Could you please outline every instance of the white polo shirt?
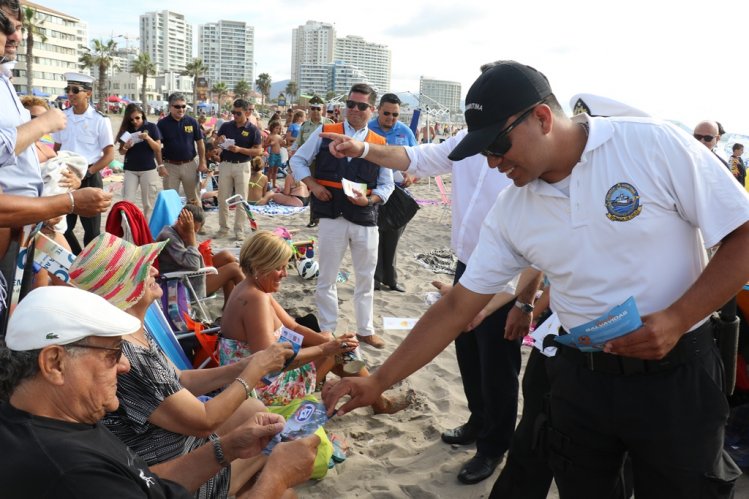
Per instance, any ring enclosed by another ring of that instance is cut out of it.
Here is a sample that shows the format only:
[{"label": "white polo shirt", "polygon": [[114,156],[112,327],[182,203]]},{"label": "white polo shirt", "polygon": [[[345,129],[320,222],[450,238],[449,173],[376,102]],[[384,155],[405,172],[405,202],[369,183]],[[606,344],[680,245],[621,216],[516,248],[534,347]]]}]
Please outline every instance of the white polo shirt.
[{"label": "white polo shirt", "polygon": [[551,306],[558,314],[563,326],[568,329],[594,319],[634,295],[642,315],[662,310],[678,299],[697,279],[707,263],[705,247],[711,247],[749,219],[749,195],[707,148],[682,131],[665,122],[643,118],[592,118],[582,115],[575,120],[589,122],[589,138],[580,160],[567,180],[569,196],[550,184],[538,179],[523,188],[511,187],[502,192],[484,223],[479,243],[460,282],[473,292],[492,294],[520,270],[531,264],[545,272],[552,286]]},{"label": "white polo shirt", "polygon": [[75,152],[85,157],[89,165],[93,164],[101,158],[105,147],[113,144],[113,134],[110,120],[96,111],[90,104],[86,111],[82,114],[75,114],[72,107],[64,111],[68,120],[66,128],[52,134],[54,142],[61,144],[61,149]]},{"label": "white polo shirt", "polygon": [[461,262],[467,263],[478,242],[482,222],[491,209],[500,191],[513,183],[506,176],[489,167],[485,157],[481,155],[476,155],[454,162],[447,157],[468,132],[464,130],[438,144],[431,143],[405,148],[410,161],[407,173],[419,177],[435,176],[452,173],[452,209],[451,248]]}]

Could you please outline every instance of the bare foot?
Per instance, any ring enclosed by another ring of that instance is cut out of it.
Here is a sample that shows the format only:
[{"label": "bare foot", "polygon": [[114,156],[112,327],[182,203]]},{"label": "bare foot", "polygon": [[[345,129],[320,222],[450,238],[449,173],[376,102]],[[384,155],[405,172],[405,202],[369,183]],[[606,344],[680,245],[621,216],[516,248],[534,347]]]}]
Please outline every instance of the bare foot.
[{"label": "bare foot", "polygon": [[412,404],[415,394],[411,389],[405,394],[401,394],[394,396],[389,396],[382,395],[379,401],[372,405],[375,414],[394,414],[408,407]]}]

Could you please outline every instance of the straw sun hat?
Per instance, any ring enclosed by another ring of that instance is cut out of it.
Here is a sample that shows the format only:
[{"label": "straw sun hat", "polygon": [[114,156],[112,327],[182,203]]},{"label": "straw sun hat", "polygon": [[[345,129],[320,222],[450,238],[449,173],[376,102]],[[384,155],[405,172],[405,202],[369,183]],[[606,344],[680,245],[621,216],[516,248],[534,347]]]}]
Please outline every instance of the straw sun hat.
[{"label": "straw sun hat", "polygon": [[139,246],[135,245],[109,233],[103,233],[90,242],[76,258],[71,266],[69,275],[72,283],[77,287],[99,295],[120,309],[125,310],[136,304],[145,293],[145,282],[148,277],[150,266],[166,244],[167,241]]}]

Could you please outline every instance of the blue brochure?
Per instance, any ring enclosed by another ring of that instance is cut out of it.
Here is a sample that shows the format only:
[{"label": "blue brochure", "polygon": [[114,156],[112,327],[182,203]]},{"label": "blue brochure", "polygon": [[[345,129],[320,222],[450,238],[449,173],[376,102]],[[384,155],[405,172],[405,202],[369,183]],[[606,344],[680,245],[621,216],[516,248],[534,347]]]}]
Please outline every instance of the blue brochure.
[{"label": "blue brochure", "polygon": [[269,373],[262,377],[261,381],[267,385],[270,385],[281,373],[284,370],[290,365],[295,358],[301,348],[303,340],[303,336],[283,326],[280,337],[277,341],[282,342],[288,342],[292,344],[294,354],[290,358],[286,360],[284,367],[279,371]]},{"label": "blue brochure", "polygon": [[642,323],[634,297],[630,297],[623,303],[613,308],[608,312],[594,320],[571,329],[567,335],[561,335],[556,338],[557,343],[577,348],[582,351],[589,352],[602,351],[606,342],[632,332],[641,327]]},{"label": "blue brochure", "polygon": [[279,434],[275,435],[262,452],[266,455],[270,454],[271,450],[280,442],[290,441],[305,437],[314,433],[330,419],[326,413],[326,408],[323,403],[311,400],[303,400],[298,408],[295,412],[286,422],[284,428]]}]

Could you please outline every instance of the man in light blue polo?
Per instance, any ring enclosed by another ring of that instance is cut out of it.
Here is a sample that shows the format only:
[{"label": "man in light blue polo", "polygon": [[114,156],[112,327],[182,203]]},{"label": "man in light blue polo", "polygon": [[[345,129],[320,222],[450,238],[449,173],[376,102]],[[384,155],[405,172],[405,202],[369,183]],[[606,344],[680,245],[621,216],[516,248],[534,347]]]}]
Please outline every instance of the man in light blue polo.
[{"label": "man in light blue polo", "polygon": [[[385,138],[388,145],[413,146],[417,145],[416,139],[410,128],[398,120],[401,101],[395,93],[386,93],[381,98],[378,109],[378,116],[368,123],[369,129]],[[397,281],[396,260],[397,245],[406,226],[396,229],[387,229],[379,227],[379,238],[377,266],[375,272],[374,290],[380,290],[384,284],[393,291],[405,292],[405,288]],[[394,182],[402,187],[408,187],[412,182],[411,176],[394,169],[393,174]]]}]

